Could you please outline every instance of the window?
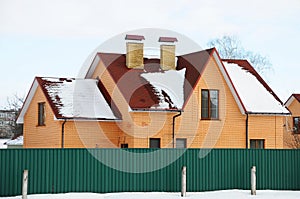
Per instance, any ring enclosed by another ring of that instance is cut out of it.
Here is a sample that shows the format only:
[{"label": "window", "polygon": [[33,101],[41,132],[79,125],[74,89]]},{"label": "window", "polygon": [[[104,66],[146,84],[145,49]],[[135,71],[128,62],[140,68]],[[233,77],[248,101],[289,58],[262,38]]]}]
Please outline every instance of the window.
[{"label": "window", "polygon": [[265,140],[263,139],[251,139],[250,142],[250,148],[255,149],[264,149],[265,147]]},{"label": "window", "polygon": [[42,126],[45,125],[45,103],[43,102],[39,103],[38,104],[38,126]]},{"label": "window", "polygon": [[293,117],[293,121],[294,133],[300,133],[300,117]]},{"label": "window", "polygon": [[128,143],[123,143],[122,145],[121,143],[121,148],[128,148]]},{"label": "window", "polygon": [[187,148],[187,139],[185,138],[177,138],[176,141],[176,148]]},{"label": "window", "polygon": [[204,89],[202,90],[201,91],[201,118],[204,119],[218,119],[219,117],[219,95],[218,90],[210,90]]},{"label": "window", "polygon": [[150,148],[160,148],[160,138],[150,138]]}]

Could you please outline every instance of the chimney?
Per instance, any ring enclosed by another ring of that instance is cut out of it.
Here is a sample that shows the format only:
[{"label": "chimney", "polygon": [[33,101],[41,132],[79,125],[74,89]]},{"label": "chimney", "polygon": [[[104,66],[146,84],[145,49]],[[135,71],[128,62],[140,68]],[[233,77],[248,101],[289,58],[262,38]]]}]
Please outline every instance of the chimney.
[{"label": "chimney", "polygon": [[145,36],[137,35],[126,35],[125,40],[129,40],[126,44],[126,64],[128,68],[143,69],[144,65],[143,56],[143,50],[144,44],[143,46],[142,40],[146,39],[143,37]]},{"label": "chimney", "polygon": [[160,47],[160,64],[162,69],[165,70],[176,70],[175,55],[175,46],[173,43],[178,41],[177,38],[173,37],[160,37],[159,40],[159,42],[163,42],[165,44],[161,44]]}]

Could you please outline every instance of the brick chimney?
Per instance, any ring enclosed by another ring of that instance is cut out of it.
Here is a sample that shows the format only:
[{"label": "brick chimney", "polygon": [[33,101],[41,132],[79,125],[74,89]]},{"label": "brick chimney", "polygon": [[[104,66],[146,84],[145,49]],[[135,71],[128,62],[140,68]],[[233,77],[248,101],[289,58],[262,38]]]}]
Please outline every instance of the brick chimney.
[{"label": "brick chimney", "polygon": [[162,69],[165,70],[176,70],[175,55],[175,47],[174,42],[178,42],[177,38],[173,37],[160,37],[158,41],[164,43],[160,45],[160,64]]},{"label": "brick chimney", "polygon": [[125,40],[129,41],[127,42],[126,43],[126,64],[128,68],[143,69],[144,67],[143,54],[143,50],[144,44],[143,46],[142,40],[146,39],[143,37],[145,36],[137,35],[126,35]]}]

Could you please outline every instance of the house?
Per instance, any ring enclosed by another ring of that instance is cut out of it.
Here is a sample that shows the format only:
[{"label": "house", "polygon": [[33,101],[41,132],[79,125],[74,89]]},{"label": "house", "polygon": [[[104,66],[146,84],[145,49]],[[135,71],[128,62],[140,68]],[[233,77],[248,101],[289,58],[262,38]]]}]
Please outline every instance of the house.
[{"label": "house", "polygon": [[12,129],[11,127],[13,122],[15,118],[16,112],[12,110],[0,110],[0,138],[10,138],[13,134]]},{"label": "house", "polygon": [[126,53],[98,52],[89,67],[81,71],[80,78],[54,78],[36,77],[31,87],[17,121],[24,124],[24,148],[75,148],[79,147],[94,148],[187,148],[283,148],[284,120],[290,113],[283,105],[278,97],[254,69],[247,60],[222,60],[215,48],[180,54],[176,53],[176,46],[180,41],[174,37],[163,37],[157,38],[157,46],[153,49],[145,48],[144,43],[145,37],[141,35],[126,35],[125,39],[121,45],[126,46]]},{"label": "house", "polygon": [[291,116],[286,118],[285,129],[286,132],[283,134],[285,135],[284,140],[285,148],[300,148],[300,94],[293,93],[284,104],[289,111],[291,112]]}]

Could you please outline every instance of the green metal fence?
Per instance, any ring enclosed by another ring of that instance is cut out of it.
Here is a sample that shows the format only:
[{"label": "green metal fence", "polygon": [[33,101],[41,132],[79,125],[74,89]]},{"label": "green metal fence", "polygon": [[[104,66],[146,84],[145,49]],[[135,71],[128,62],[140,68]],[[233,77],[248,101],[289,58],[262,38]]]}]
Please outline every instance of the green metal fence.
[{"label": "green metal fence", "polygon": [[233,189],[250,189],[250,168],[255,164],[257,172],[257,189],[294,190],[300,190],[300,150],[268,150],[222,149],[205,150],[193,149],[163,149],[157,150],[149,149],[28,149],[2,149],[0,153],[0,196],[6,196],[21,195],[22,176],[23,170],[28,169],[29,175],[28,194],[49,193],[76,192],[125,192],[156,191],[179,192],[181,180],[181,166],[187,166],[187,191],[194,191]]}]

